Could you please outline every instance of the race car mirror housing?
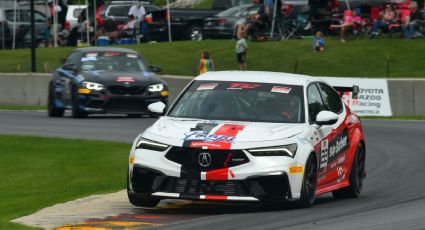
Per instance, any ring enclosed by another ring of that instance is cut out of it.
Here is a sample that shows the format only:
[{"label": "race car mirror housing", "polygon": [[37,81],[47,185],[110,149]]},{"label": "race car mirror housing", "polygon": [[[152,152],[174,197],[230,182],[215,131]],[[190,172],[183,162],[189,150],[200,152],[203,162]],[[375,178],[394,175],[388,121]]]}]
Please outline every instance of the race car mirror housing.
[{"label": "race car mirror housing", "polygon": [[316,118],[316,124],[320,126],[325,125],[331,125],[335,124],[338,120],[339,116],[336,114],[330,111],[323,111],[319,112]]},{"label": "race car mirror housing", "polygon": [[149,105],[148,108],[149,111],[155,114],[161,114],[159,115],[163,114],[164,110],[166,106],[163,102],[159,101],[160,102],[156,102]]}]

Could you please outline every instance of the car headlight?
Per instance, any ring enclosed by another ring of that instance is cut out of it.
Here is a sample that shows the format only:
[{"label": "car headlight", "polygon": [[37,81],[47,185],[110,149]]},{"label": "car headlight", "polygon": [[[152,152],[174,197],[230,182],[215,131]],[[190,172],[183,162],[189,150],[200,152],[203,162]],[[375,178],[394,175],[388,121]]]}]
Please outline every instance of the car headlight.
[{"label": "car headlight", "polygon": [[297,144],[294,143],[294,144],[287,145],[262,148],[251,149],[247,150],[250,153],[254,156],[258,157],[265,156],[285,156],[294,157],[296,153],[297,148]]},{"label": "car headlight", "polygon": [[82,86],[85,88],[92,90],[97,90],[99,91],[105,88],[102,84],[92,82],[88,82],[84,81],[86,82],[82,82]]},{"label": "car headlight", "polygon": [[151,85],[148,87],[148,91],[153,92],[159,92],[163,90],[164,89],[164,85],[161,83],[157,84]]},{"label": "car headlight", "polygon": [[165,150],[169,147],[168,145],[153,141],[142,138],[139,138],[139,139],[136,144],[136,149],[146,149],[155,151],[159,151],[161,152]]}]

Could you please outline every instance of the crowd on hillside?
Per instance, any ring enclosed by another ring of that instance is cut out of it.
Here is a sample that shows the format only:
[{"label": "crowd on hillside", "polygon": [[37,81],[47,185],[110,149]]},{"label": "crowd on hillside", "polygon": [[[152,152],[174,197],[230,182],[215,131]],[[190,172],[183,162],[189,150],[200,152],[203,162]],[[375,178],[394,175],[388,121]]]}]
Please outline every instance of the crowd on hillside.
[{"label": "crowd on hillside", "polygon": [[[340,36],[341,42],[345,42],[348,36],[356,36],[363,35],[374,38],[383,34],[399,34],[409,39],[423,36],[425,26],[424,19],[424,0],[407,0],[389,1],[384,4],[365,8],[360,7],[342,12],[338,12],[338,7],[334,3],[339,1],[329,0],[329,6],[333,16],[331,20],[323,21],[315,6],[325,0],[309,0],[310,9],[305,26],[297,29],[302,31],[303,35],[314,34],[318,37],[323,47],[317,50],[324,50],[324,44],[323,35],[328,36],[334,34]],[[148,24],[146,18],[146,11],[142,3],[137,3],[130,8],[127,21],[123,24],[118,24],[114,17],[110,17],[94,31],[93,26],[93,20],[87,20],[84,15],[80,15],[78,27],[70,28],[65,18],[68,2],[64,0],[58,0],[58,5],[54,6],[52,0],[48,0],[49,13],[46,28],[42,32],[42,39],[38,40],[39,47],[52,47],[54,42],[54,34],[57,34],[58,44],[62,46],[76,46],[78,40],[86,39],[85,35],[89,34],[91,44],[104,44],[106,39],[107,44],[124,38],[149,40]],[[284,0],[252,0],[253,4],[260,4],[259,11],[247,16],[244,20],[238,22],[236,37],[246,37],[253,40],[261,41],[266,40],[270,33],[271,24],[274,19],[279,20],[285,17],[285,11]],[[0,37],[10,37],[12,32],[6,21],[0,22]],[[58,13],[56,18],[58,23],[57,32],[54,31],[54,13]],[[20,35],[28,32],[28,28],[20,32],[21,28],[17,28],[16,34]],[[95,0],[99,7],[103,4],[103,0]],[[89,6],[89,11],[94,11],[93,6]],[[16,36],[18,40],[26,36]],[[294,20],[298,20],[297,16]]]}]

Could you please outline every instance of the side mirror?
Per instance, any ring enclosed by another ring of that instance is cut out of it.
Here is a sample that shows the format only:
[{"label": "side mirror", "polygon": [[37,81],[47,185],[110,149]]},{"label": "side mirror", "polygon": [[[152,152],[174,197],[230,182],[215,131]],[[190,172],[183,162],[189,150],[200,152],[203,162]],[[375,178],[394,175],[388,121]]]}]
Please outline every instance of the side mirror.
[{"label": "side mirror", "polygon": [[331,125],[335,124],[338,120],[339,116],[336,114],[332,112],[328,111],[322,111],[320,112],[319,112],[316,118],[316,124],[320,126],[325,125]]},{"label": "side mirror", "polygon": [[160,102],[156,102],[148,105],[148,107],[147,107],[149,111],[153,113],[154,115],[158,115],[159,116],[163,115],[166,105],[163,102],[159,101]]},{"label": "side mirror", "polygon": [[154,65],[150,65],[152,66],[149,66],[151,71],[155,73],[163,72],[161,71],[163,70],[159,67]]}]

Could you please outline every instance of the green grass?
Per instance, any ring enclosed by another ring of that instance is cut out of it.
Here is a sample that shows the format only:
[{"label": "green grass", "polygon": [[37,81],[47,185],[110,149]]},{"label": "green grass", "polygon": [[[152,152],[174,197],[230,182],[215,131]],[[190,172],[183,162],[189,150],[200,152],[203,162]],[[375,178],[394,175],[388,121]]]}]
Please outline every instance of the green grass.
[{"label": "green grass", "polygon": [[69,140],[54,138],[28,137],[0,135],[0,229],[21,229],[26,227],[8,222],[12,219],[33,213],[38,210],[55,204],[94,194],[113,192],[125,188],[125,173],[130,145],[128,144],[97,141]]},{"label": "green grass", "polygon": [[46,106],[32,105],[0,105],[0,110],[46,110],[47,108]]},{"label": "green grass", "polygon": [[[423,62],[425,58],[425,40],[379,39],[370,40],[366,39],[359,39],[343,43],[331,38],[327,38],[327,50],[323,53],[314,53],[311,49],[311,39],[273,42],[250,42],[247,58],[248,62],[248,69],[285,72],[297,72],[317,76],[371,77],[387,77],[387,66],[389,62],[389,77],[425,77],[425,66]],[[199,42],[186,41],[182,42],[130,45],[126,47],[138,50],[151,64],[155,64],[163,68],[164,73],[178,75],[195,75],[198,62],[202,49],[208,49],[216,63],[217,70],[233,70],[238,69],[234,52],[235,40],[207,40]],[[30,50],[0,51],[1,58],[0,67],[0,72],[30,72]],[[67,56],[74,48],[51,48],[49,49],[37,49],[37,71],[44,72],[45,62],[48,70],[56,68],[59,64],[59,59]]]}]

